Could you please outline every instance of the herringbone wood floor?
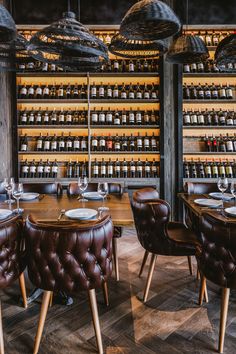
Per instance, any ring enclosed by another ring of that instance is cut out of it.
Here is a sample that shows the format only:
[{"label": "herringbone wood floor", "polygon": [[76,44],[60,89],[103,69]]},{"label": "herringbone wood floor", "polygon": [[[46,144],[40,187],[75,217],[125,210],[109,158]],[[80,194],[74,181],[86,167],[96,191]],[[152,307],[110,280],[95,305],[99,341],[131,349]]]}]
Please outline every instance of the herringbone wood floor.
[{"label": "herringbone wood floor", "polygon": [[[208,290],[210,302],[201,308],[197,305],[198,293],[198,284],[194,277],[189,275],[187,258],[158,257],[148,302],[145,306],[140,300],[143,290],[147,273],[147,266],[141,279],[137,278],[143,254],[143,250],[139,244],[133,230],[126,230],[125,235],[119,242],[120,282],[116,282],[113,276],[109,284],[110,307],[104,305],[102,293],[98,292],[97,296],[105,353],[110,354],[120,353],[129,354],[182,354],[187,353],[203,354],[214,353],[217,347],[219,322],[220,304],[219,289],[208,283]],[[39,354],[88,354],[96,353],[94,331],[91,322],[90,311],[85,292],[74,299],[74,304],[69,307],[54,304],[48,313]],[[5,348],[7,354],[27,354],[32,353],[33,344],[40,307],[40,301],[33,304],[26,310],[17,305],[19,290],[17,282],[14,286],[3,292],[1,297],[2,305]],[[236,306],[235,295],[231,294],[225,345],[225,354],[236,354]]]}]

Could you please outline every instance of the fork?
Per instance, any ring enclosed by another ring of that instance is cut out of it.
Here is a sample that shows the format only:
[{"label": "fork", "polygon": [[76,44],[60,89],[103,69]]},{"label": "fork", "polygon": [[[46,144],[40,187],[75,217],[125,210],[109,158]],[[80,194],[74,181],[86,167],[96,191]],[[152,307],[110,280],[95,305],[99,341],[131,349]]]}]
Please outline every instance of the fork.
[{"label": "fork", "polygon": [[66,210],[64,209],[63,208],[60,212],[60,214],[57,219],[57,221],[60,221],[61,219],[65,214]]}]

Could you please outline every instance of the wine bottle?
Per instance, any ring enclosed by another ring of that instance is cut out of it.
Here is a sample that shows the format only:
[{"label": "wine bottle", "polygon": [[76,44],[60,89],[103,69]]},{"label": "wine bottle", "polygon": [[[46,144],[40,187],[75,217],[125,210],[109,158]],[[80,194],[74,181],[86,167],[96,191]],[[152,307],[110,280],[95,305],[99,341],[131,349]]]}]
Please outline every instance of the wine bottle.
[{"label": "wine bottle", "polygon": [[56,158],[52,164],[51,171],[51,177],[53,178],[57,178],[58,174],[58,164]]},{"label": "wine bottle", "polygon": [[41,158],[37,166],[37,177],[39,178],[43,178],[44,172],[44,165],[42,161],[42,160]]},{"label": "wine bottle", "polygon": [[59,99],[64,99],[65,98],[65,94],[63,85],[62,82],[58,89],[57,95]]},{"label": "wine bottle", "polygon": [[121,176],[121,172],[120,163],[117,157],[115,164],[115,169],[114,167],[115,171],[115,178],[120,178]]},{"label": "wine bottle", "polygon": [[29,165],[27,159],[22,163],[21,174],[22,178],[28,178],[29,176]]},{"label": "wine bottle", "polygon": [[114,170],[113,165],[113,161],[112,163],[111,158],[109,158],[108,165],[108,178],[113,178]]},{"label": "wine bottle", "polygon": [[101,175],[101,178],[106,178],[107,176],[107,165],[105,161],[104,162],[104,158],[102,158],[101,167],[101,173],[100,171]]},{"label": "wine bottle", "polygon": [[28,150],[28,143],[27,134],[25,134],[24,137],[21,138],[20,147],[20,151],[24,151],[23,152]]}]

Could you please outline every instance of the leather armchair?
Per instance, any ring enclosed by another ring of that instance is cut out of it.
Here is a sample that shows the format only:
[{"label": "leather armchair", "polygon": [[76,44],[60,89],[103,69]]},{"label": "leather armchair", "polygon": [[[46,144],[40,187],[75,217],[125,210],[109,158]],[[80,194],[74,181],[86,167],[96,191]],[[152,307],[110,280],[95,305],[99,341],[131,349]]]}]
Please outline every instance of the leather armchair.
[{"label": "leather armchair", "polygon": [[227,317],[230,289],[236,289],[236,224],[228,221],[225,224],[224,220],[219,220],[212,215],[205,212],[202,216],[200,224],[200,228],[202,235],[202,244],[197,256],[197,261],[201,276],[201,284],[199,300],[199,304],[202,304],[204,288],[205,288],[207,279],[216,284],[222,288],[221,312],[219,341],[219,345],[218,349],[220,353],[223,353],[224,340]]},{"label": "leather armchair", "polygon": [[191,256],[196,254],[196,247],[198,243],[196,235],[185,227],[183,223],[170,222],[170,207],[167,202],[158,198],[158,193],[154,190],[149,188],[141,190],[133,194],[133,199],[131,203],[138,238],[143,248],[152,254],[148,277],[144,294],[144,302],[146,302],[157,256],[157,255],[174,256]]},{"label": "leather armchair", "polygon": [[[116,280],[119,281],[119,271],[118,250],[118,238],[122,237],[123,228],[121,227],[116,226],[114,227],[113,244],[113,251],[114,265]],[[124,191],[123,192],[123,187],[121,184],[115,183],[108,183],[109,193],[110,194],[118,195],[122,195]],[[80,191],[77,183],[74,182],[69,184],[67,190],[67,194],[69,197],[80,194]],[[87,189],[85,190],[89,192],[93,191],[97,191],[98,185],[98,183],[89,183]]]},{"label": "leather armchair", "polygon": [[[25,261],[26,263],[25,255],[23,235],[22,228],[23,230],[23,222],[22,218],[18,216],[14,216],[3,221],[0,221],[0,288],[2,289],[7,287],[11,285],[15,280],[19,278],[20,287],[23,299],[24,307],[27,308],[27,304],[25,284],[24,276],[23,272],[25,268]],[[3,339],[2,326],[1,309],[0,312],[0,352],[4,354],[4,346]]]},{"label": "leather armchair", "polygon": [[56,183],[35,183],[24,184],[24,192],[30,192],[42,194],[54,194],[58,196],[61,196],[63,192],[63,190],[61,185],[62,184],[54,182]]},{"label": "leather armchair", "polygon": [[83,290],[88,291],[99,352],[103,354],[101,334],[98,315],[95,289],[103,287],[107,295],[107,281],[111,274],[112,270],[112,248],[113,226],[110,216],[107,216],[97,222],[77,224],[73,223],[59,224],[40,224],[36,222],[32,216],[29,216],[25,225],[25,231],[29,278],[35,286],[44,290],[44,294],[43,299],[38,329],[35,342],[34,353],[38,352],[44,324],[51,295],[55,291],[63,291],[71,295]]}]

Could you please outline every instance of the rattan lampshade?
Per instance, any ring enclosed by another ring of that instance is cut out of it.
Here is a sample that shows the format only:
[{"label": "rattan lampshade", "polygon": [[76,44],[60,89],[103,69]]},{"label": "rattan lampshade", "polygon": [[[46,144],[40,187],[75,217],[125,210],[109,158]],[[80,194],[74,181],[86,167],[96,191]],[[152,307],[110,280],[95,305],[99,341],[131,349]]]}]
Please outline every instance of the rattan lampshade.
[{"label": "rattan lampshade", "polygon": [[63,14],[63,18],[49,26],[38,32],[31,38],[28,48],[32,53],[33,57],[38,61],[52,63],[62,67],[69,66],[75,67],[84,61],[88,62],[92,65],[93,61],[95,66],[97,65],[97,61],[102,63],[104,60],[108,60],[108,50],[104,43],[91,33],[82,24],[77,21],[73,12],[67,12]]},{"label": "rattan lampshade", "polygon": [[156,57],[163,54],[168,50],[167,46],[163,40],[155,41],[145,41],[131,40],[126,38],[119,33],[112,37],[111,43],[109,47],[109,51],[113,54],[125,58],[147,58]]},{"label": "rattan lampshade", "polygon": [[17,32],[16,28],[15,23],[11,15],[3,5],[0,5],[0,42],[8,42],[13,40],[16,36]]},{"label": "rattan lampshade", "polygon": [[177,38],[172,44],[167,54],[166,59],[169,62],[178,64],[193,63],[197,63],[205,60],[209,57],[209,53],[207,48],[205,44],[200,37],[193,35],[183,34]]},{"label": "rattan lampshade", "polygon": [[[221,41],[218,46],[215,53],[215,58],[217,67],[221,70],[233,72],[235,72],[234,65],[235,63],[236,65],[236,34],[231,34],[233,35],[228,36]],[[228,64],[232,64],[233,66],[229,66],[228,68]]]},{"label": "rattan lampshade", "polygon": [[180,21],[173,11],[168,5],[161,1],[157,0],[143,0],[139,1],[131,7],[124,17],[121,23],[120,29],[120,33],[124,36],[129,39],[138,40],[150,40],[152,41],[166,38],[174,35],[180,30],[181,26]]},{"label": "rattan lampshade", "polygon": [[17,36],[13,41],[9,42],[4,42],[0,43],[0,70],[5,71],[12,71],[16,70],[15,64],[20,61],[18,61],[20,56],[24,55],[24,62],[26,62],[26,56],[29,57],[29,55],[26,49],[27,45],[27,40],[21,35],[17,35]]}]

